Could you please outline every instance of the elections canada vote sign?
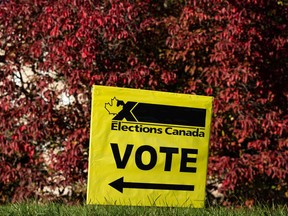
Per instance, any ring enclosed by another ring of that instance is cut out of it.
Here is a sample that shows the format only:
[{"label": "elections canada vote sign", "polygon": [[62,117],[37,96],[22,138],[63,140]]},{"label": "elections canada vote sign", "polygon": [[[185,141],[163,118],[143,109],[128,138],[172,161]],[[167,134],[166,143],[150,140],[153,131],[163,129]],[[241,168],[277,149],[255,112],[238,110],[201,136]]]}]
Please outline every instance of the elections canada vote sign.
[{"label": "elections canada vote sign", "polygon": [[204,206],[208,153],[212,107],[212,97],[181,94],[144,90],[99,86],[93,86],[92,99],[91,130],[90,138],[87,203],[92,204],[115,205],[156,206],[191,207],[199,208]]}]

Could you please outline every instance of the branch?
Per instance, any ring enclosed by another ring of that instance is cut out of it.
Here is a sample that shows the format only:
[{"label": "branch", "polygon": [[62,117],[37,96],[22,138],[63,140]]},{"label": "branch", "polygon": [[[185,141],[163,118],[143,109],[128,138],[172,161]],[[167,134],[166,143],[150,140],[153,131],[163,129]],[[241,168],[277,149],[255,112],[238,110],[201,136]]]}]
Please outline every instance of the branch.
[{"label": "branch", "polygon": [[0,63],[6,63],[5,56],[6,55],[0,55]]}]

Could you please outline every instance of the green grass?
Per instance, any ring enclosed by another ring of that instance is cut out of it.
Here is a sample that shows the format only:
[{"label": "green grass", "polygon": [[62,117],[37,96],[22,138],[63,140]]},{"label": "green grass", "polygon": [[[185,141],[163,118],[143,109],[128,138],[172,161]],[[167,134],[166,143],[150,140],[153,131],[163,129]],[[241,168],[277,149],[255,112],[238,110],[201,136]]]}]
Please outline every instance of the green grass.
[{"label": "green grass", "polygon": [[178,216],[176,215],[182,216],[186,215],[201,216],[209,215],[218,216],[224,215],[225,216],[239,215],[248,216],[284,216],[288,215],[288,211],[287,207],[275,207],[271,208],[265,207],[255,207],[250,209],[245,207],[236,209],[219,207],[220,208],[211,207],[203,209],[183,208],[171,208],[149,207],[116,206],[100,206],[84,205],[72,206],[56,204],[43,205],[37,204],[13,204],[9,205],[0,206],[0,216],[18,216],[22,215],[33,216],[78,216],[109,215],[113,216],[134,215],[139,216],[143,215],[148,216],[161,216],[159,215],[168,216]]}]

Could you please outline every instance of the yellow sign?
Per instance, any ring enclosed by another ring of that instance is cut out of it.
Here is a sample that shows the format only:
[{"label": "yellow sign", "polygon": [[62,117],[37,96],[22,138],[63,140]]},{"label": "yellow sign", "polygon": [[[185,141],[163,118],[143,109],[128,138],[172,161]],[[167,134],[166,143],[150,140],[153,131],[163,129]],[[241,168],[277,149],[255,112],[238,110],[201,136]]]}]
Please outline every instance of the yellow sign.
[{"label": "yellow sign", "polygon": [[124,205],[147,206],[204,207],[206,178],[212,107],[212,97],[190,95],[144,90],[99,86],[93,86],[89,162],[87,204]]}]

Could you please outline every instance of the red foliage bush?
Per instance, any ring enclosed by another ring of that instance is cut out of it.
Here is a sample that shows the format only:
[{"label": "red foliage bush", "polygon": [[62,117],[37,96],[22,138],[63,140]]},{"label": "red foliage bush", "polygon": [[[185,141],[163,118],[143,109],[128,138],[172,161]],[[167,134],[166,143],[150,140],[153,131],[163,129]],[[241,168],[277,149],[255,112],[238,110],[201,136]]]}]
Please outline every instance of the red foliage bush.
[{"label": "red foliage bush", "polygon": [[186,1],[164,0],[121,0],[99,1],[77,0],[36,0],[32,1],[18,0],[0,1],[0,49],[1,53],[0,86],[0,202],[16,201],[35,197],[42,198],[56,188],[63,196],[65,186],[69,186],[71,190],[67,199],[76,200],[83,199],[87,174],[87,153],[89,140],[90,90],[93,84],[160,90],[193,94],[210,95],[215,96],[209,165],[209,175],[217,179],[226,195],[226,204],[238,203],[253,199],[260,201],[280,203],[287,201],[288,139],[288,92],[287,37],[288,9],[281,1],[271,0],[190,0]]}]

